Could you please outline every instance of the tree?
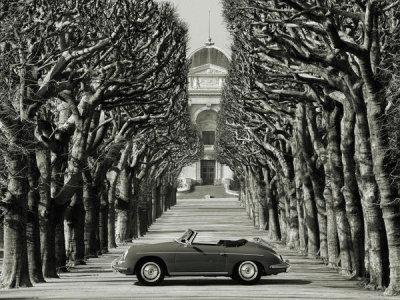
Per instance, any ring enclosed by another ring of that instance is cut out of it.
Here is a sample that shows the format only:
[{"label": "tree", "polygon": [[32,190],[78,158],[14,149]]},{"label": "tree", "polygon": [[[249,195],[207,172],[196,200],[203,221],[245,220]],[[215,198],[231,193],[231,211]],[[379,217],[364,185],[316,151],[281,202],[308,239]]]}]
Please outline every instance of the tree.
[{"label": "tree", "polygon": [[[286,115],[296,131],[286,131],[297,147],[292,147],[295,175],[302,171],[303,186],[297,185],[297,196],[301,196],[297,208],[300,216],[304,210],[308,229],[308,236],[303,236],[302,225],[299,221],[300,243],[307,238],[308,246],[318,244],[322,256],[327,254],[329,263],[333,264],[337,252],[336,235],[338,234],[342,273],[358,276],[363,274],[364,243],[362,237],[364,219],[367,229],[367,252],[370,264],[366,266],[371,286],[381,287],[387,283],[386,273],[385,248],[391,253],[390,284],[385,294],[398,294],[398,275],[396,270],[398,249],[394,241],[399,239],[392,233],[398,221],[395,212],[398,208],[396,202],[396,184],[390,184],[390,158],[384,150],[388,142],[388,134],[384,127],[386,99],[380,97],[390,76],[384,75],[379,71],[386,69],[393,56],[389,54],[394,48],[382,40],[388,32],[395,32],[393,25],[397,22],[395,10],[399,3],[367,1],[357,2],[352,5],[337,1],[313,1],[305,3],[298,1],[235,1],[226,0],[224,4],[225,17],[235,40],[233,55],[241,58],[234,61],[229,76],[239,74],[240,80],[228,81],[228,88],[237,91],[236,98],[245,103],[242,107],[247,114],[257,112],[265,125],[276,127],[275,114],[279,119]],[[316,204],[319,216],[324,215],[324,203],[327,215],[327,226],[324,225],[324,218],[310,224]],[[251,127],[252,122],[240,117],[237,122],[242,128]],[[269,141],[263,132],[256,133],[253,140]],[[323,243],[324,239],[323,231],[328,233],[327,253]],[[319,241],[312,237],[317,224],[319,229]],[[297,119],[293,118],[294,105],[297,105]],[[279,168],[285,170],[284,164],[274,164]],[[380,192],[380,208],[376,205]],[[303,165],[296,168],[297,163],[305,161]],[[287,216],[289,211],[285,202],[285,208]]]},{"label": "tree", "polygon": [[[99,215],[103,224],[107,224],[105,213],[99,214],[101,204],[104,204],[106,191],[110,196],[109,223],[113,224],[113,203],[117,176],[111,176],[109,189],[95,189],[106,181],[105,173],[126,160],[119,153],[135,140],[139,143],[145,132],[169,119],[172,111],[179,111],[182,121],[187,113],[182,102],[186,101],[186,28],[177,17],[171,4],[158,4],[153,1],[67,1],[7,1],[0,6],[1,22],[0,60],[2,69],[0,118],[2,150],[5,154],[5,171],[2,176],[8,183],[1,205],[4,217],[5,255],[1,280],[1,287],[31,286],[28,274],[28,256],[26,250],[26,221],[29,208],[29,233],[36,243],[29,249],[29,267],[32,281],[40,281],[42,270],[46,277],[57,277],[56,268],[66,264],[65,247],[73,252],[69,259],[78,262],[89,256],[97,255]],[[182,155],[190,160],[198,150],[198,144],[182,150]],[[187,128],[190,140],[192,133],[187,122],[179,122],[182,135]],[[63,219],[67,220],[68,235],[64,238]],[[38,248],[39,220],[40,215],[41,246]],[[176,170],[169,164],[169,173],[176,174]],[[37,257],[43,257],[42,268]],[[40,196],[33,191],[39,186]],[[103,229],[103,247],[105,234]],[[29,165],[29,172],[24,171]]]}]

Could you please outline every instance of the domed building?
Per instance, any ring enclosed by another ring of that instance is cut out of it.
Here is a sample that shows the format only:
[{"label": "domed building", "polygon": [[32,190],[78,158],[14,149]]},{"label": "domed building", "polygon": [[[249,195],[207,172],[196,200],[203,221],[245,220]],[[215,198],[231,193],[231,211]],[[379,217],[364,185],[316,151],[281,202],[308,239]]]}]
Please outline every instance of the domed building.
[{"label": "domed building", "polygon": [[210,40],[202,47],[196,50],[189,55],[191,62],[189,73],[189,108],[192,122],[197,125],[202,136],[204,147],[204,155],[200,160],[193,164],[184,168],[180,174],[180,178],[185,178],[187,183],[193,184],[214,185],[224,184],[227,179],[232,179],[233,174],[229,167],[219,163],[216,159],[215,146],[215,134],[217,126],[217,114],[220,108],[222,89],[230,62],[229,55],[223,50],[215,46]]}]

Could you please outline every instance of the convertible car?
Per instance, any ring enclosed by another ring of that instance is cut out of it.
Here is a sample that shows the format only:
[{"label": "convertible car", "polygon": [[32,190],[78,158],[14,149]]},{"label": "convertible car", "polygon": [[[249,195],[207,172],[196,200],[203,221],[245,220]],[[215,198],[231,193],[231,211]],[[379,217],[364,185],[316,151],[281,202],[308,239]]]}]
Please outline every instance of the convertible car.
[{"label": "convertible car", "polygon": [[262,276],[287,272],[289,265],[266,241],[260,238],[254,238],[253,242],[245,239],[233,240],[221,240],[217,243],[198,243],[194,241],[197,235],[196,231],[189,229],[176,241],[146,245],[133,245],[121,257],[114,260],[112,264],[113,269],[128,275],[136,275],[139,282],[145,285],[156,285],[162,282],[165,276],[229,276],[243,284],[255,284]]}]

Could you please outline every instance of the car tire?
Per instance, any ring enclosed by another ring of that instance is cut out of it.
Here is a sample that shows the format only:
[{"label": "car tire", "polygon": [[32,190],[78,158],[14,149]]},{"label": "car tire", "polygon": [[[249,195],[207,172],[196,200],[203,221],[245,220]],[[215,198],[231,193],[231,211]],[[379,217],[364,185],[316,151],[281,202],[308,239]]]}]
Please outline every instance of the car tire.
[{"label": "car tire", "polygon": [[160,284],[163,280],[165,276],[165,269],[163,263],[156,259],[147,259],[143,261],[142,261],[138,267],[137,266],[136,274],[138,281],[142,284],[146,286],[154,286]]},{"label": "car tire", "polygon": [[249,285],[250,285],[254,284],[258,282],[261,276],[261,270],[259,266],[256,262],[250,261],[244,261],[240,263],[239,262],[235,268],[232,275],[232,278],[242,284]]}]

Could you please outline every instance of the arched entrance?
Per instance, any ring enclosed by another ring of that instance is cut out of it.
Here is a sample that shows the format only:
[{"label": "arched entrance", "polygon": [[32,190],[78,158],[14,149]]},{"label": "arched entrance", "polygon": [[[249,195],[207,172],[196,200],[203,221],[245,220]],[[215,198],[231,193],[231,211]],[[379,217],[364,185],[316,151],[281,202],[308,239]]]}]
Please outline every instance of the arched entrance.
[{"label": "arched entrance", "polygon": [[201,109],[196,115],[196,123],[201,133],[204,146],[204,151],[207,156],[203,158],[200,162],[200,175],[201,181],[203,185],[212,185],[216,183],[216,165],[217,163],[215,159],[214,149],[215,139],[215,134],[217,123],[217,112],[212,109]]}]

